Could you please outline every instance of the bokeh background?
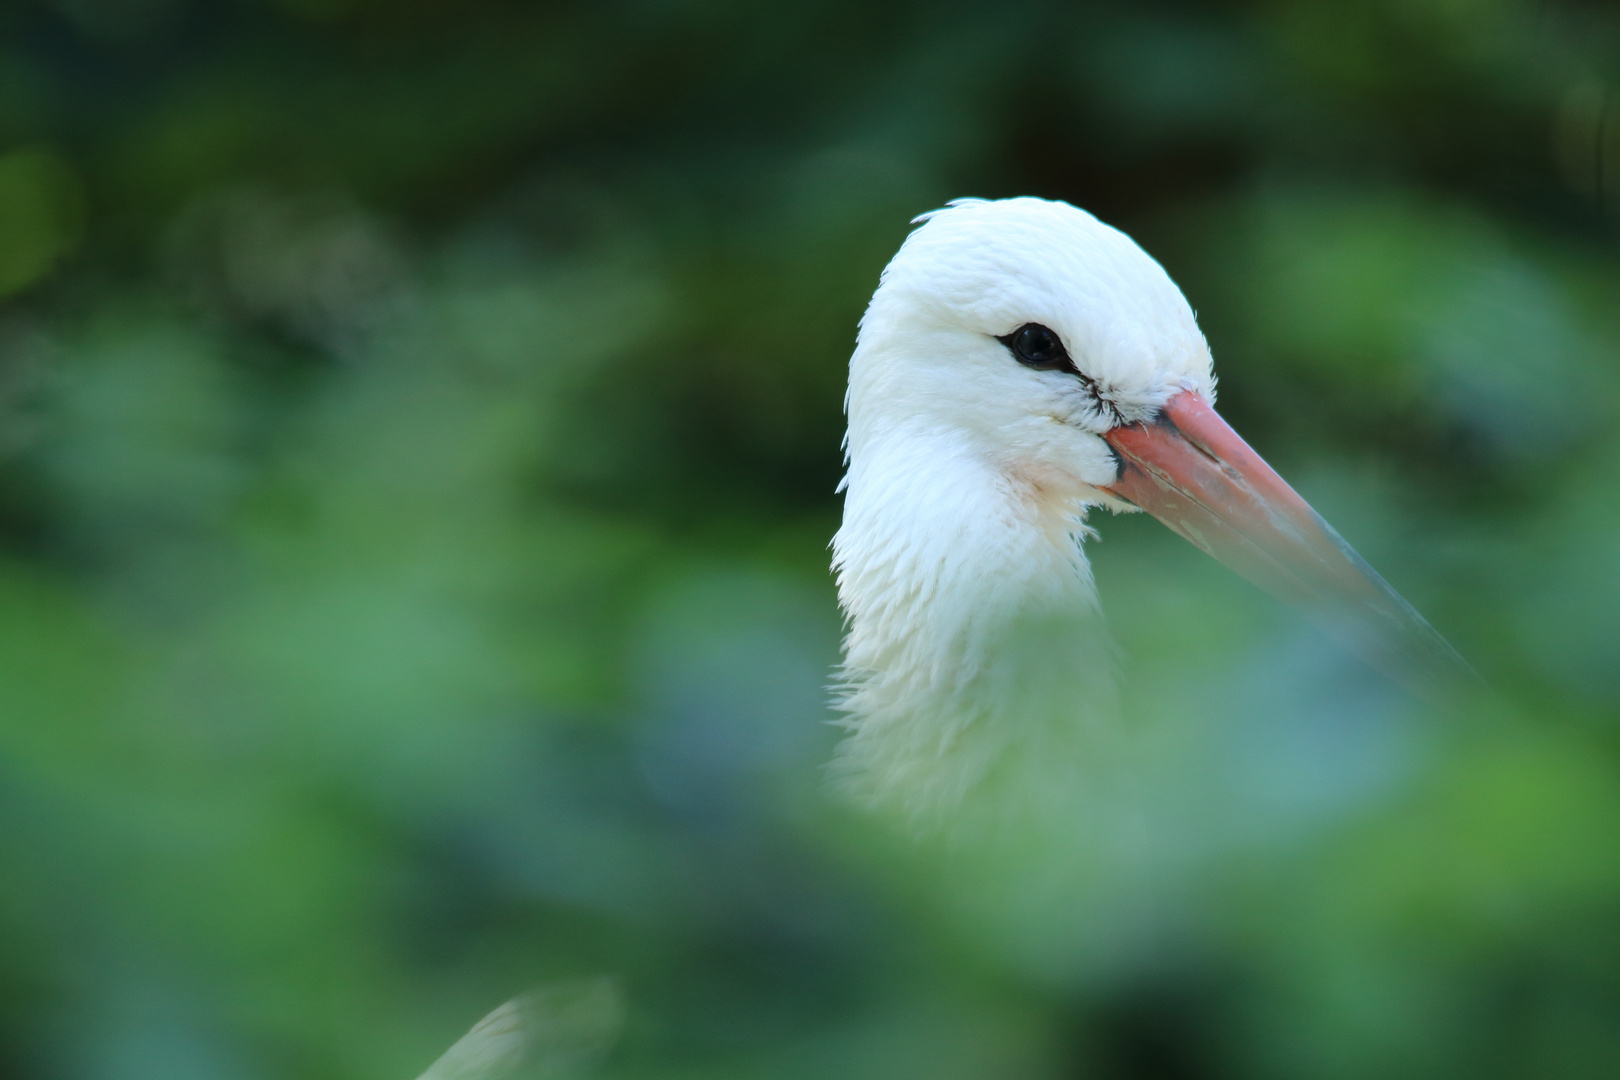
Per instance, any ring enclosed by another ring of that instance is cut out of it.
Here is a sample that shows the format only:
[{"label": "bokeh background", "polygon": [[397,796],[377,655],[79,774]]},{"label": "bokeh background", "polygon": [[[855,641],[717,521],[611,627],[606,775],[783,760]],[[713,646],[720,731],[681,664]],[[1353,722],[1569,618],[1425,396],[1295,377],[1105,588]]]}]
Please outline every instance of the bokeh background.
[{"label": "bokeh background", "polygon": [[[409,1080],[498,1003],[532,987],[567,998],[532,1075],[883,1080],[1615,1077],[1620,1062],[1620,11],[1580,0],[1112,0],[969,3],[425,0],[18,0],[0,19],[0,1076],[100,1080]],[[962,195],[1063,197],[1132,232],[1182,283],[1216,351],[1223,412],[1484,672],[1495,693],[1432,716],[1151,519],[1103,519],[1092,557],[1125,663],[1142,837],[1131,871],[1040,899],[960,890],[973,868],[893,834],[826,793],[827,687],[840,629],[825,547],[837,523],[843,371],[863,303],[914,215]]]}]

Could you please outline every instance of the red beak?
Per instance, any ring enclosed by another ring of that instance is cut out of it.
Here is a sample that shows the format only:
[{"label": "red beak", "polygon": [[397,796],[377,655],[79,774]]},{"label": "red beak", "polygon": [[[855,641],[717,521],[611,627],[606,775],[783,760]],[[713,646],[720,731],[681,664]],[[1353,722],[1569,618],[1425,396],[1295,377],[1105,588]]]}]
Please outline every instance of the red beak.
[{"label": "red beak", "polygon": [[1105,436],[1120,460],[1120,478],[1106,490],[1152,514],[1184,538],[1272,594],[1315,615],[1378,668],[1426,698],[1438,693],[1448,684],[1478,679],[1453,648],[1338,535],[1198,394],[1184,391],[1171,400],[1153,422],[1115,428]]}]

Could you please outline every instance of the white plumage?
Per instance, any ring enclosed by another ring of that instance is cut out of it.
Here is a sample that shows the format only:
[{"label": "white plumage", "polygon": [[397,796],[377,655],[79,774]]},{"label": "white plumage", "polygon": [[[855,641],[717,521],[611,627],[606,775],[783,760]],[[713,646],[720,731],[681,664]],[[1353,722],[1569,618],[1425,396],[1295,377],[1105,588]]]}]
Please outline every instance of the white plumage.
[{"label": "white plumage", "polygon": [[[1040,812],[1043,795],[1072,785],[1109,743],[1115,695],[1112,657],[1083,545],[1087,507],[1144,508],[1243,572],[1293,599],[1322,599],[1325,589],[1345,590],[1344,565],[1381,586],[1394,621],[1421,620],[1263,465],[1240,460],[1212,482],[1253,482],[1223,503],[1174,462],[1160,470],[1153,438],[1215,461],[1224,452],[1210,447],[1230,433],[1209,408],[1215,391],[1210,351],[1186,299],[1164,270],[1127,236],[1066,203],[1019,198],[999,201],[962,200],[923,217],[884,272],[860,326],[849,374],[844,518],[833,544],[840,599],[848,624],[840,686],[848,733],[837,760],[845,782],[864,799],[925,826],[951,817],[970,792],[991,789],[1002,808]],[[1073,366],[1043,370],[1021,361],[1006,337],[1032,324],[1059,337]],[[1229,528],[1245,549],[1229,554],[1211,534]],[[1269,554],[1260,570],[1243,564],[1256,543]],[[1184,437],[1170,412],[1210,431]],[[1305,598],[1315,575],[1333,580]]]}]

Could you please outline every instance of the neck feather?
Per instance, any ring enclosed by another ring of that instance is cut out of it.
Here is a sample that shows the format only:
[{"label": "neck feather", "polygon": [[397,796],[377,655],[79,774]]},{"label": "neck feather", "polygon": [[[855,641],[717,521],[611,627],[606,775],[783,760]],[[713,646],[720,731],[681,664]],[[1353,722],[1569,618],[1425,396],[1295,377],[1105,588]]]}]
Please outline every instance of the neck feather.
[{"label": "neck feather", "polygon": [[1084,750],[1095,717],[1113,711],[1113,652],[1100,621],[1092,578],[1079,544],[1086,533],[1079,504],[1049,496],[1039,485],[962,450],[960,438],[911,432],[869,442],[851,457],[843,524],[833,543],[840,598],[848,622],[840,701],[849,735],[839,750],[839,767],[848,786],[868,802],[896,809],[916,824],[931,825],[971,793],[986,788],[1036,791],[1029,769],[1062,769]]}]

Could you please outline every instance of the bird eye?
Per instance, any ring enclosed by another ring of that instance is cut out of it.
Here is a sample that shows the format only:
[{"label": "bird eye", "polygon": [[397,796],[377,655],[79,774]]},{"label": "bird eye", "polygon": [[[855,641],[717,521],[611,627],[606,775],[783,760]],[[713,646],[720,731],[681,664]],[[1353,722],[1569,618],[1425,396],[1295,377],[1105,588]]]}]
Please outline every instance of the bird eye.
[{"label": "bird eye", "polygon": [[1039,324],[1029,323],[998,339],[1010,349],[1019,362],[1033,368],[1044,370],[1063,369],[1073,370],[1073,365],[1058,335],[1047,327]]}]

